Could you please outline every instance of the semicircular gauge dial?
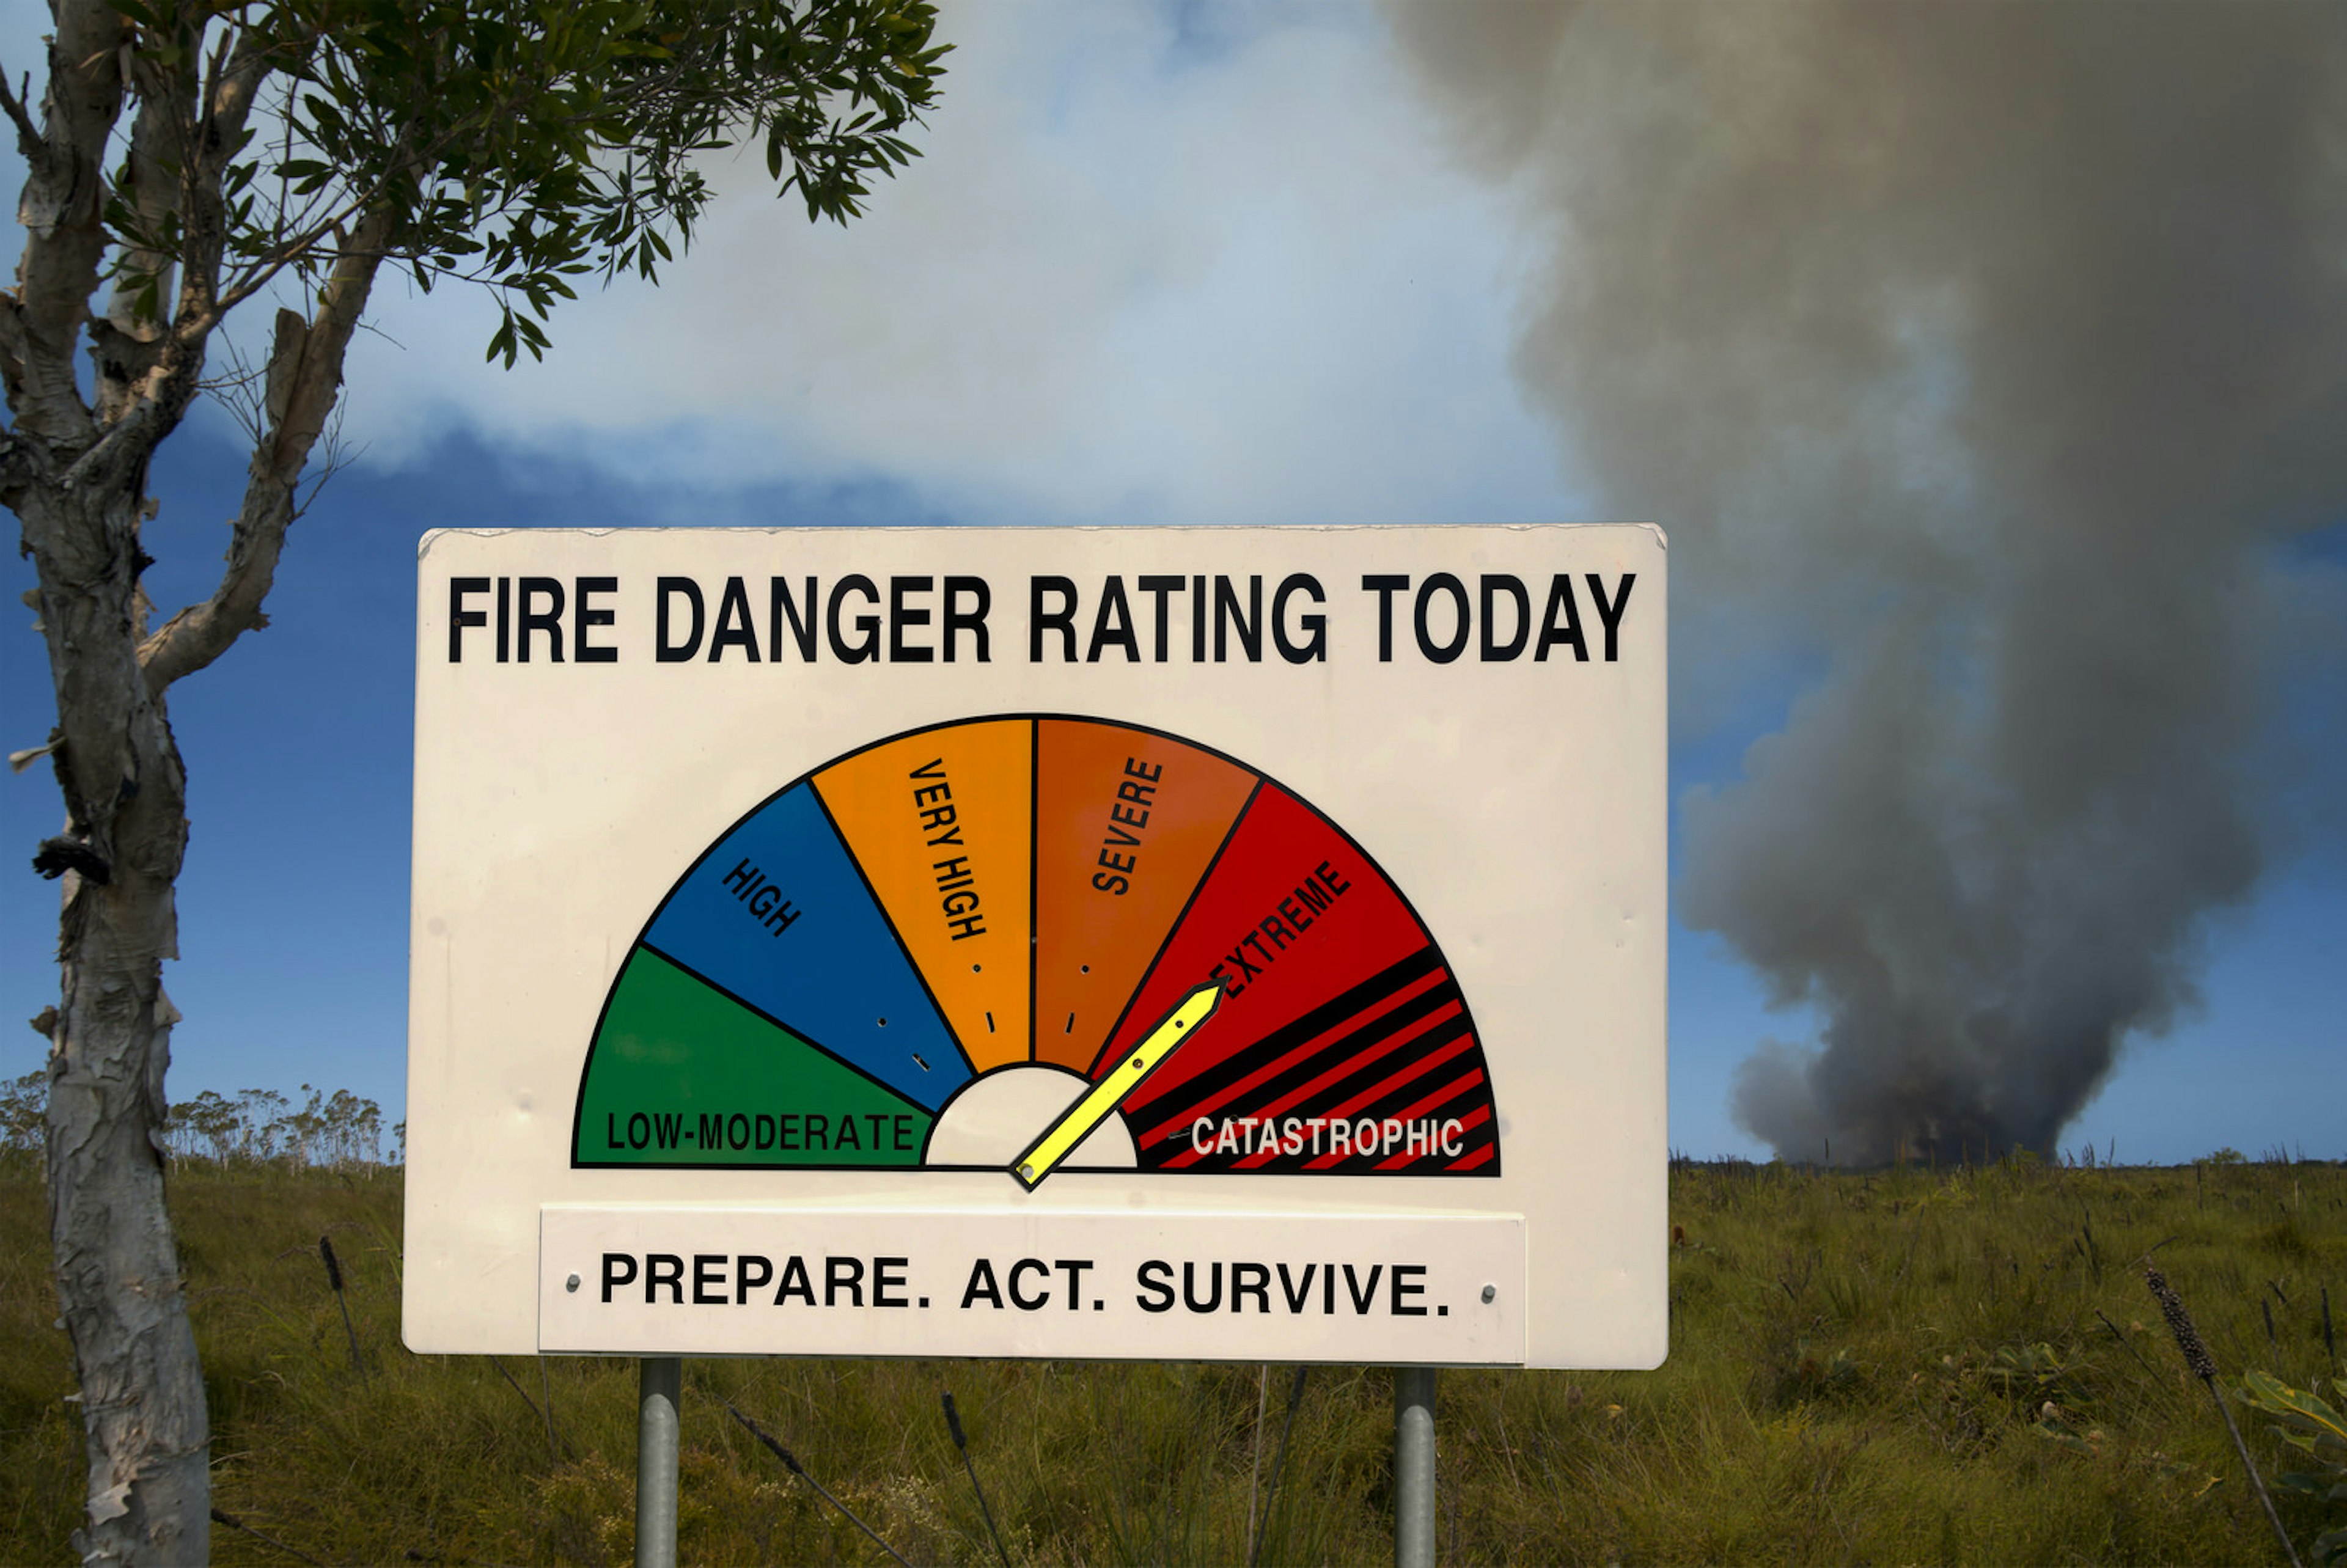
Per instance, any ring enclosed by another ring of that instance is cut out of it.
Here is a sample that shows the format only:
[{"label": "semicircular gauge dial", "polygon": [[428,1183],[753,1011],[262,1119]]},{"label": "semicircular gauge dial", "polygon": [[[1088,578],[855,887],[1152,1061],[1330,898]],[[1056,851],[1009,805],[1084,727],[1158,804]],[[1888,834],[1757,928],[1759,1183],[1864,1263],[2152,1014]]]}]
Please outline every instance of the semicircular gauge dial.
[{"label": "semicircular gauge dial", "polygon": [[1260,772],[1194,743],[1132,724],[1075,716],[1010,715],[956,721],[875,743],[789,784],[741,819],[688,868],[645,926],[610,989],[581,1073],[572,1163],[582,1167],[997,1169],[1032,1187],[1060,1173],[1092,1171],[1486,1177],[1501,1168],[1492,1087],[1468,1005],[1438,946],[1398,888],[1347,833]]}]

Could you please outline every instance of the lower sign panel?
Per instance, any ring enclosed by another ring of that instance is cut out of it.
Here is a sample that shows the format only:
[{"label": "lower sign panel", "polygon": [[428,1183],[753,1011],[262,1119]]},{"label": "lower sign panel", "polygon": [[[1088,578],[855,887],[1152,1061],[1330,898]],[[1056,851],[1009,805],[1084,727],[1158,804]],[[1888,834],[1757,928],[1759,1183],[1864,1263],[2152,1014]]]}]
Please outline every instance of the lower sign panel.
[{"label": "lower sign panel", "polygon": [[1517,1366],[1525,1359],[1523,1224],[1519,1216],[1368,1214],[550,1207],[541,1210],[539,1348],[553,1353],[959,1357]]}]

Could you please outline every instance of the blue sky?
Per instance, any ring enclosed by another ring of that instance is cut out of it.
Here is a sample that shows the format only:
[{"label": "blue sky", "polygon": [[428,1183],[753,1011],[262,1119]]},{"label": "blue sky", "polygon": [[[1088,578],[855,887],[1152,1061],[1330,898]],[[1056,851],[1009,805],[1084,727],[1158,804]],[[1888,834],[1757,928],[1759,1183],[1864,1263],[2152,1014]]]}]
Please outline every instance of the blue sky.
[{"label": "blue sky", "polygon": [[[172,692],[172,718],[190,766],[193,837],[180,891],[181,955],[165,980],[180,1010],[170,1091],[345,1086],[398,1113],[403,1102],[414,541],[425,528],[471,524],[1279,522],[1598,520],[1563,445],[1521,389],[1511,360],[1550,231],[1532,205],[1459,167],[1368,10],[1001,6],[951,12],[957,52],[923,158],[851,229],[819,231],[760,192],[757,159],[715,167],[724,200],[661,292],[626,284],[558,315],[548,362],[507,373],[481,364],[492,317],[484,301],[386,287],[350,366],[347,438],[359,455],[296,527],[263,631]],[[2252,766],[2268,770],[2272,869],[2248,906],[2214,916],[2202,932],[2201,1003],[2164,1037],[2130,1040],[2113,1080],[2064,1137],[2140,1160],[2179,1161],[2224,1144],[2347,1156],[2347,1075],[2338,1065],[2347,997],[2347,837],[2332,788],[2347,775],[2347,706],[2335,658],[2293,683]],[[1817,1020],[1802,1009],[1770,1010],[1759,981],[1711,937],[1674,927],[1671,1141],[1695,1153],[1761,1153],[1726,1110],[1734,1069],[1762,1040],[1809,1040]],[[1674,643],[1674,791],[1726,784],[1819,674],[1814,651],[1781,627],[1743,647],[1716,626]],[[199,409],[158,465],[149,590],[166,610],[208,590],[245,459],[218,413]],[[55,891],[27,866],[60,810],[45,766],[0,786],[0,1014],[28,1018],[54,996]],[[42,647],[22,610],[0,649],[0,738],[10,751],[41,742],[52,711]],[[2273,563],[2279,574],[2332,594],[2347,563],[2347,527],[2336,523]],[[9,5],[0,57],[21,71],[40,7]],[[0,1073],[30,1071],[41,1042],[24,1029],[0,1033]],[[12,611],[32,574],[13,556],[0,569]]]}]

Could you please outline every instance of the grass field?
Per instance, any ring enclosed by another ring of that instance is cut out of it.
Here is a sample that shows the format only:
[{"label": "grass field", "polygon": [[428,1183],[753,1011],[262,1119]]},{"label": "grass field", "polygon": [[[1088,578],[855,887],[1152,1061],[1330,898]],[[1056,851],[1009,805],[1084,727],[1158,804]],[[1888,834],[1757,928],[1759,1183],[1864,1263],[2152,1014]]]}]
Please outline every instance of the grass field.
[{"label": "grass field", "polygon": [[[2203,1386],[2188,1377],[2140,1276],[2149,1248],[2191,1308],[2229,1387],[2260,1368],[2301,1389],[2343,1369],[2325,1337],[2324,1301],[2347,1318],[2347,1168],[2310,1163],[2077,1170],[2022,1162],[1977,1170],[1811,1174],[1782,1167],[1684,1166],[1672,1173],[1672,1357],[1653,1374],[1443,1373],[1440,1383],[1441,1556],[1446,1563],[2244,1563],[2282,1561]],[[625,1563],[630,1558],[635,1368],[624,1360],[415,1358],[397,1342],[401,1177],[188,1163],[170,1193],[211,1399],[216,1504],[252,1531],[214,1527],[221,1563]],[[729,1399],[777,1435],[819,1479],[915,1563],[996,1560],[938,1400],[950,1388],[1013,1563],[1245,1562],[1253,1475],[1276,1454],[1289,1369],[1275,1368],[1261,1427],[1255,1367],[701,1360],[686,1364],[681,1554],[691,1563],[878,1563],[885,1557],[726,1417]],[[18,1157],[0,1171],[0,1560],[66,1563],[81,1504],[80,1414],[46,1271],[46,1210],[36,1170]],[[1262,1546],[1264,1563],[1389,1561],[1390,1381],[1378,1371],[1321,1369],[1309,1377]],[[2347,1507],[2281,1492],[2276,1500],[2301,1549]],[[356,1372],[316,1245],[333,1236],[364,1365]],[[2301,1469],[2252,1411],[2235,1407],[2260,1469]]]}]

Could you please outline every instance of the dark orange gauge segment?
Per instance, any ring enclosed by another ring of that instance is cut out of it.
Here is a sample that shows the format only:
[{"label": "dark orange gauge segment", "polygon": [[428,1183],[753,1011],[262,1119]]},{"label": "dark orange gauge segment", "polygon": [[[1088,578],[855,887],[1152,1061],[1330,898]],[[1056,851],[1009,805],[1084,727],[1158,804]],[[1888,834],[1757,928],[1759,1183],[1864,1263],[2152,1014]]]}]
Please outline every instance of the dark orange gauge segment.
[{"label": "dark orange gauge segment", "polygon": [[814,782],[838,830],[977,1071],[1028,1059],[1032,721],[1010,719],[942,726],[872,747],[815,774]]},{"label": "dark orange gauge segment", "polygon": [[1090,1069],[1249,800],[1257,775],[1218,756],[1169,737],[1107,723],[1046,719],[1039,722],[1035,836],[1035,1059],[1082,1071]]}]

